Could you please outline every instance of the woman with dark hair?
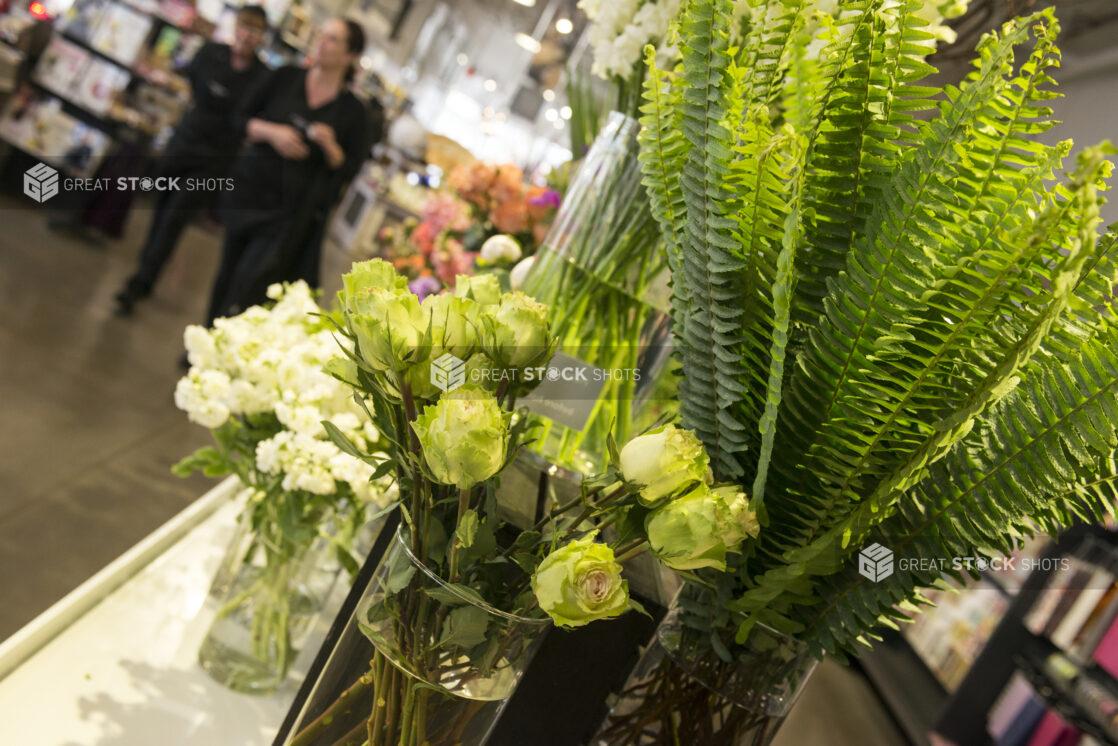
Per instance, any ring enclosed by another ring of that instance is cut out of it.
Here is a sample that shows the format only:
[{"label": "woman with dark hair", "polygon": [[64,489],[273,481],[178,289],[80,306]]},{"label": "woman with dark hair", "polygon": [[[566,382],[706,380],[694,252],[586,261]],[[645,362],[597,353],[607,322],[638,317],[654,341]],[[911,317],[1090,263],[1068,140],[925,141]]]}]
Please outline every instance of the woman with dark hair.
[{"label": "woman with dark hair", "polygon": [[233,189],[226,198],[222,215],[226,230],[221,263],[212,292],[207,321],[211,326],[215,317],[233,314],[265,300],[267,287],[272,283],[302,279],[317,287],[323,221],[363,162],[369,150],[367,108],[348,88],[366,41],[362,27],[350,20],[335,18],[322,25],[310,67],[287,66],[276,70],[249,94],[239,111],[239,120],[248,143],[233,170]]}]

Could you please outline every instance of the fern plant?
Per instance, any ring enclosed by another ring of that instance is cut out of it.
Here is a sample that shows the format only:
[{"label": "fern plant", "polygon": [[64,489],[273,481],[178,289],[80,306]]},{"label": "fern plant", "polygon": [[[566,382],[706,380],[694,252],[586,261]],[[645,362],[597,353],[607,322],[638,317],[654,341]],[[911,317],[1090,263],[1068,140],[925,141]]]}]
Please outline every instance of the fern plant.
[{"label": "fern plant", "polygon": [[959,85],[925,85],[934,42],[916,0],[842,0],[835,15],[816,12],[805,0],[755,0],[738,43],[731,42],[732,0],[690,0],[677,27],[681,59],[673,69],[659,69],[650,49],[642,113],[643,180],[666,244],[673,285],[673,324],[682,371],[680,417],[707,445],[716,479],[745,486],[762,520],[762,536],[723,573],[696,570],[687,586],[693,626],[709,630],[715,652],[726,653],[717,633],[732,624],[740,644],[760,622],[807,643],[815,654],[845,657],[923,602],[919,589],[942,581],[937,572],[903,568],[876,584],[858,574],[856,553],[875,541],[906,557],[993,556],[1023,537],[1114,512],[1118,480],[1118,332],[1114,325],[1114,234],[1100,235],[1099,207],[1110,170],[1108,144],[1086,149],[1069,164],[1070,143],[1042,145],[1035,136],[1050,129],[1059,24],[1050,10],[1008,23],[979,43],[972,71]]}]

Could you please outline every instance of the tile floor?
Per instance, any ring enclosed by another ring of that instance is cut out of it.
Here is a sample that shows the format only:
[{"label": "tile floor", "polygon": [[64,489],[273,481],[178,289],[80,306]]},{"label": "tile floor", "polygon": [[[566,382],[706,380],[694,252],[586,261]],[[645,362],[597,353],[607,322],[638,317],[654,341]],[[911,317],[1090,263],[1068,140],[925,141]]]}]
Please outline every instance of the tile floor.
[{"label": "tile floor", "polygon": [[[125,238],[97,247],[48,231],[43,212],[19,196],[0,196],[0,415],[0,634],[1,641],[200,495],[211,482],[203,478],[178,479],[169,472],[172,463],[208,440],[206,431],[187,422],[172,402],[183,326],[201,320],[218,254],[218,237],[198,227],[190,228],[154,294],[129,320],[115,317],[111,297],[129,273],[150,218],[143,204],[132,211]],[[777,746],[895,746],[904,742],[860,673],[827,662],[820,667],[776,742]],[[349,259],[335,246],[327,249],[323,277],[336,279]]]}]

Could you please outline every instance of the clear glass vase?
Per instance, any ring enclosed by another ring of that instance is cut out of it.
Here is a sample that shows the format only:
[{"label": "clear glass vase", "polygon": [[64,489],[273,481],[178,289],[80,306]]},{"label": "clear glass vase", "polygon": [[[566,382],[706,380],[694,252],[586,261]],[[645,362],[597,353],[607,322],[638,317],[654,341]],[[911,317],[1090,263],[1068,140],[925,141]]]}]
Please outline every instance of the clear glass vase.
[{"label": "clear glass vase", "polygon": [[[401,527],[384,554],[349,625],[341,637],[287,742],[288,746],[323,746],[336,743],[365,743],[371,746],[483,746],[551,624],[550,620],[515,616],[491,607],[475,594],[443,579],[412,552],[410,532]],[[331,692],[329,705],[322,706],[319,690]],[[355,642],[362,637],[372,643],[362,659],[363,647]],[[370,669],[356,677],[355,670]],[[337,654],[344,646],[346,655]],[[359,659],[363,669],[353,663]]]},{"label": "clear glass vase", "polygon": [[726,635],[725,647],[732,661],[726,662],[712,650],[709,632],[700,632],[683,622],[683,610],[675,606],[663,620],[592,742],[593,746],[651,746],[655,744],[702,744],[706,746],[765,746],[771,743],[814,669],[817,662],[801,642],[761,624],[755,625],[744,645],[733,645],[732,631]]},{"label": "clear glass vase", "polygon": [[266,695],[279,688],[307,637],[341,570],[332,544],[320,536],[297,548],[285,547],[273,537],[252,530],[245,517],[215,577],[208,602],[217,605],[216,613],[198,654],[199,664],[211,677],[230,689],[244,693]]},{"label": "clear glass vase", "polygon": [[648,427],[675,405],[671,376],[662,375],[667,368],[670,349],[666,260],[660,234],[641,182],[638,135],[641,126],[635,119],[613,111],[579,167],[522,289],[551,308],[551,328],[560,341],[558,350],[601,369],[604,384],[593,401],[584,402],[589,414],[581,429],[548,420],[534,448],[550,461],[589,475],[605,467],[609,432],[621,444]]}]

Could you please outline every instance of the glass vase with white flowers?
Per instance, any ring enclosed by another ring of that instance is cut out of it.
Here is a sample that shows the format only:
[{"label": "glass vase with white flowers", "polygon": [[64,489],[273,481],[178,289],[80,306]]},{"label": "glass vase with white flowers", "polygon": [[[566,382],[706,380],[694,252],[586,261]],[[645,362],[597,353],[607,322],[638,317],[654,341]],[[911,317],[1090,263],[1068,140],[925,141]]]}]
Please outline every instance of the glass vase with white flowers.
[{"label": "glass vase with white flowers", "polygon": [[[383,460],[380,435],[364,416],[351,391],[323,370],[340,354],[339,338],[304,282],[269,288],[272,307],[254,306],[238,316],[216,320],[213,328],[187,327],[185,340],[192,367],[176,386],[175,402],[193,421],[211,429],[215,442],[179,462],[174,469],[181,476],[199,469],[209,476],[235,474],[245,489],[241,529],[218,573],[210,594],[219,602],[214,621],[198,655],[201,665],[216,679],[239,692],[268,693],[280,685],[340,568],[356,570],[355,547],[362,530],[388,500],[386,490],[371,480],[377,463]],[[369,454],[360,458],[340,450],[327,436],[321,421],[328,421]]]}]

